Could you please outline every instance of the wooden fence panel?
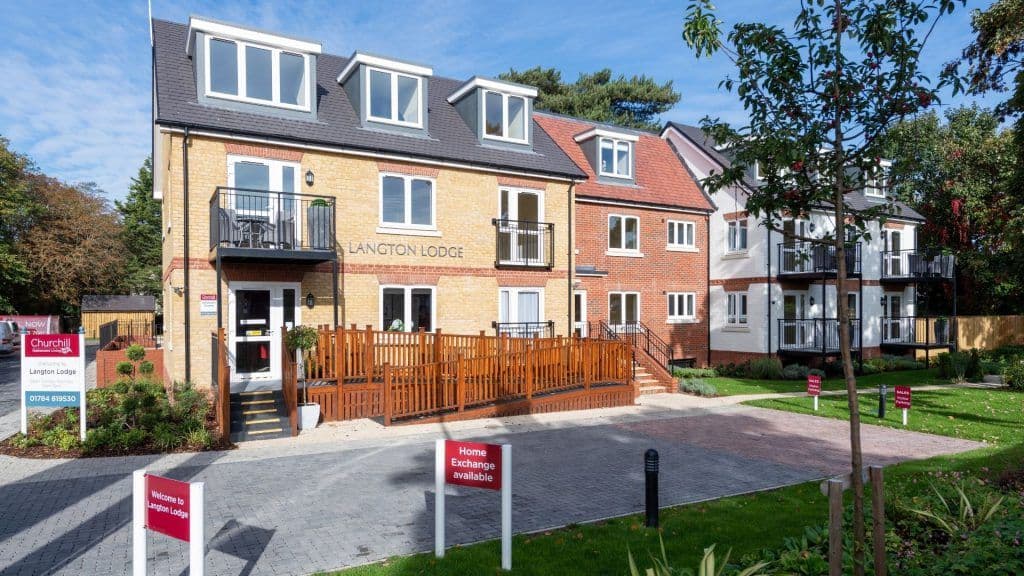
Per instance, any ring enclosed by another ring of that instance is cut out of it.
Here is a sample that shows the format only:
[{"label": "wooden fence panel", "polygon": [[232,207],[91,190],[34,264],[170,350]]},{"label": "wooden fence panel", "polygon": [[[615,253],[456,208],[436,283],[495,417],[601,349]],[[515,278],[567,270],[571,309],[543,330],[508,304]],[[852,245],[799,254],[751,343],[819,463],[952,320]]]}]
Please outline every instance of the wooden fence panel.
[{"label": "wooden fence panel", "polygon": [[961,316],[957,317],[958,346],[960,350],[967,350],[972,348],[989,349],[1007,345],[1024,344],[1024,316],[1017,315],[1013,316]]}]

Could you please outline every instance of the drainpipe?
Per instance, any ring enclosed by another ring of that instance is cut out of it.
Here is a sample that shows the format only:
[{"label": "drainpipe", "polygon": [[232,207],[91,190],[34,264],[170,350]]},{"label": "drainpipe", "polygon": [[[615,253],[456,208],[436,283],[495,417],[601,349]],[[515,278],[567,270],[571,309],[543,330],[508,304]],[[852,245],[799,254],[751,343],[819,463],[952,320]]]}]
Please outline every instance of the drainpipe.
[{"label": "drainpipe", "polygon": [[185,381],[189,383],[193,380],[191,379],[190,298],[190,268],[189,215],[189,182],[188,151],[190,132],[187,125],[184,129],[183,144],[183,199],[184,259],[184,287],[183,291],[184,307],[184,327],[185,363]]},{"label": "drainpipe", "polygon": [[573,240],[573,221],[575,212],[574,199],[574,188],[576,181],[571,181],[567,191],[568,209],[567,227],[568,231],[567,238],[567,268],[568,306],[567,310],[568,326],[568,336],[574,334],[574,296],[573,283],[574,279],[573,256],[574,249]]},{"label": "drainpipe", "polygon": [[711,291],[710,278],[711,256],[710,221],[710,212],[705,212],[706,243],[706,297],[705,314],[707,326],[706,366],[712,366],[712,356],[711,341],[712,339],[711,316],[710,312],[711,308]]},{"label": "drainpipe", "polygon": [[[772,233],[771,224],[767,228],[767,244],[766,248],[767,256],[767,296],[766,300],[767,316],[767,338],[766,349],[769,359],[773,356],[771,345],[772,333],[772,262]],[[773,221],[769,215],[770,221],[773,225]]]}]

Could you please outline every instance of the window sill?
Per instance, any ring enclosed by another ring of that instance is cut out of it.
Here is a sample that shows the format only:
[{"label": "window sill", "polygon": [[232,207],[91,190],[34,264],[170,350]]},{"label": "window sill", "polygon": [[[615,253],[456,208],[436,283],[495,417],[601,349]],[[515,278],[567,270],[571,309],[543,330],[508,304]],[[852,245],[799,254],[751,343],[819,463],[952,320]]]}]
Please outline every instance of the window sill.
[{"label": "window sill", "polygon": [[679,246],[667,245],[666,250],[673,252],[679,252],[696,253],[700,251],[696,247],[688,246]]},{"label": "window sill", "polygon": [[620,250],[610,249],[605,252],[606,256],[621,257],[643,258],[644,254],[638,251],[628,250]]},{"label": "window sill", "polygon": [[751,330],[749,326],[737,325],[725,325],[722,330],[723,332],[744,333],[749,333]]},{"label": "window sill", "polygon": [[749,254],[747,250],[742,251],[728,252],[722,255],[721,258],[723,260],[727,260],[748,258]]},{"label": "window sill", "polygon": [[407,228],[378,226],[375,231],[380,234],[412,236],[433,237],[441,237],[442,233],[437,230],[431,230]]},{"label": "window sill", "polygon": [[695,324],[699,323],[698,319],[694,318],[670,318],[665,322],[668,324]]}]

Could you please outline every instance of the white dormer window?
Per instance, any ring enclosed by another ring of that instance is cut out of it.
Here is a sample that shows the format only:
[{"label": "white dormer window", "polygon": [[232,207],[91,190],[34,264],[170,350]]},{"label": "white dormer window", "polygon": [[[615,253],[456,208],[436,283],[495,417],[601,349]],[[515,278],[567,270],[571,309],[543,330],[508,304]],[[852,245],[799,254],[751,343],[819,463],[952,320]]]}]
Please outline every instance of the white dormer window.
[{"label": "white dormer window", "polygon": [[308,58],[306,54],[292,52],[278,48],[234,39],[211,36],[206,36],[206,96],[307,111],[309,111]]},{"label": "white dormer window", "polygon": [[484,137],[495,139],[523,142],[527,140],[526,122],[527,108],[527,103],[525,98],[493,91],[484,90],[484,118],[485,122]]},{"label": "white dormer window", "polygon": [[422,127],[421,103],[422,81],[421,77],[371,67],[367,69],[368,77],[365,100],[369,103],[368,118],[372,120],[419,128]]},{"label": "white dormer window", "polygon": [[878,198],[885,198],[888,194],[888,182],[891,163],[883,161],[879,166],[869,174],[865,181],[864,194],[869,197]]},{"label": "white dormer window", "polygon": [[602,137],[599,144],[599,174],[603,176],[609,176],[623,178],[632,178],[632,142]]}]

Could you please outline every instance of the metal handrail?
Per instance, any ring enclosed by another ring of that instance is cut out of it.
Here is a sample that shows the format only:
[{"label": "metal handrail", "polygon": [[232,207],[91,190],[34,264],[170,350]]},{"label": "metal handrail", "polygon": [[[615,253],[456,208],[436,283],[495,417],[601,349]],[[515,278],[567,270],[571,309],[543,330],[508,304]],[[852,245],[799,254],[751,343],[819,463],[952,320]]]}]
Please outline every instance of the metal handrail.
[{"label": "metal handrail", "polygon": [[286,192],[221,186],[216,188],[210,200],[210,249],[220,246],[242,248],[290,250],[314,250],[335,251],[336,200],[332,197]]},{"label": "metal handrail", "polygon": [[[823,353],[839,351],[840,347],[839,320],[835,318],[813,318],[809,319],[778,319],[779,350],[818,350]],[[860,333],[861,319],[850,319],[851,349],[857,350],[861,348]]]},{"label": "metal handrail", "polygon": [[951,345],[955,340],[954,333],[955,318],[943,316],[882,316],[881,321],[882,344],[931,345]]},{"label": "metal handrail", "polygon": [[535,337],[550,338],[554,337],[554,321],[544,321],[542,322],[492,322],[492,326],[498,336],[503,335],[514,337],[522,337],[531,338]]},{"label": "metal handrail", "polygon": [[881,251],[881,278],[886,279],[892,278],[907,279],[943,279],[950,280],[954,277],[955,263],[955,256],[950,254],[939,254],[913,249],[906,249],[894,251]]},{"label": "metal handrail", "polygon": [[619,335],[623,335],[636,347],[642,350],[667,370],[671,371],[674,358],[672,347],[656,334],[646,325],[639,321],[635,321],[617,325],[610,325],[608,329],[616,331]]},{"label": "metal handrail", "polygon": [[533,267],[554,268],[554,223],[501,219],[492,219],[492,224],[495,228],[495,265],[499,267]]},{"label": "metal handrail", "polygon": [[[779,243],[778,248],[779,274],[830,273],[836,273],[838,269],[837,249],[833,244],[816,243],[801,241]],[[852,275],[861,274],[861,242],[848,242],[845,247],[845,256],[847,264],[847,273]]]}]

